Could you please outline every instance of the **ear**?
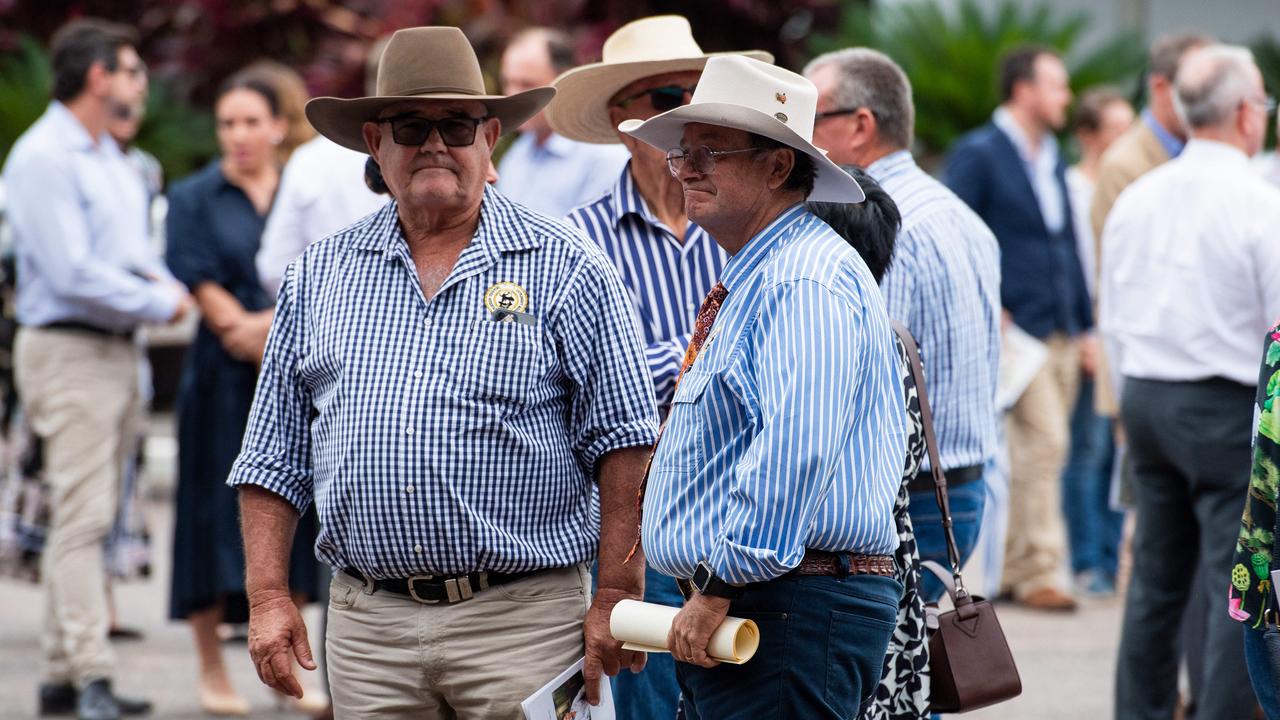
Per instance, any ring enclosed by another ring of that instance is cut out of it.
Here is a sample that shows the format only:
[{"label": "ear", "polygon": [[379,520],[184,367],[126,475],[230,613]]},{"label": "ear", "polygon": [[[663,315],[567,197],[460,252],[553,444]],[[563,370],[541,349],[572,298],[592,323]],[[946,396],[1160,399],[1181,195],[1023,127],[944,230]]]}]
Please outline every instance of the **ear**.
[{"label": "ear", "polygon": [[103,93],[108,86],[111,73],[107,69],[105,63],[98,59],[91,64],[86,74],[86,79],[84,89],[94,95],[98,95]]},{"label": "ear", "polygon": [[795,153],[800,151],[788,148],[780,148],[772,151],[768,166],[769,172],[767,183],[770,190],[778,190],[785,182],[795,164]]},{"label": "ear", "polygon": [[855,130],[851,135],[851,144],[861,146],[873,144],[878,132],[878,124],[872,112],[866,108],[858,108],[851,118]]},{"label": "ear", "polygon": [[495,117],[491,117],[483,123],[483,133],[491,154],[496,146],[498,139],[501,135],[501,121]]},{"label": "ear", "polygon": [[382,141],[382,132],[379,124],[371,121],[366,121],[362,127],[362,134],[370,155],[376,160],[378,156],[378,152]]}]

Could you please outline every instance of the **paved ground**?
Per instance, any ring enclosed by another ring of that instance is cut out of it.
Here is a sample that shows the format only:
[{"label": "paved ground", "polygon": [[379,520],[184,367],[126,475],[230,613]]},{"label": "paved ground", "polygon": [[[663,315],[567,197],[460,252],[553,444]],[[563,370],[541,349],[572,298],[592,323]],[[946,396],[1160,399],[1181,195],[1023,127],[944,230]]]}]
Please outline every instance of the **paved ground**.
[{"label": "paved ground", "polygon": [[[1119,629],[1119,601],[1090,602],[1077,614],[1055,616],[1029,613],[1010,606],[999,606],[999,615],[1023,675],[1024,693],[1018,700],[965,716],[977,720],[1102,720],[1110,717],[1114,655]],[[186,627],[167,621],[167,547],[171,520],[167,502],[151,504],[151,526],[160,552],[158,576],[148,582],[123,585],[116,590],[122,623],[143,628],[148,635],[143,642],[118,645],[119,673],[117,683],[124,691],[146,695],[156,702],[158,718],[191,719],[202,717],[193,692],[197,668]],[[41,613],[40,594],[31,586],[0,580],[0,718],[31,718],[35,709],[34,689],[39,678],[41,656],[37,639]],[[277,710],[269,691],[259,685],[243,645],[227,645],[225,651],[236,687],[252,702],[255,718],[303,716]],[[171,467],[172,444],[163,422],[157,424],[156,438],[150,445],[153,493],[162,497],[171,480],[158,470]]]}]

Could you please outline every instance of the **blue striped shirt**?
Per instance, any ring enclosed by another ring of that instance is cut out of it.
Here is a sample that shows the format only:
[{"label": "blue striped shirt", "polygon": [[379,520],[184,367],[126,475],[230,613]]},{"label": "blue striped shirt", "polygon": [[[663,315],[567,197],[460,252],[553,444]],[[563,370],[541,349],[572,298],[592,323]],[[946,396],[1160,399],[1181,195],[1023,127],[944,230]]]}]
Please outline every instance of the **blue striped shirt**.
[{"label": "blue striped shirt", "polygon": [[863,260],[823,222],[798,205],[784,212],[728,261],[721,279],[729,292],[700,354],[678,385],[664,435],[653,459],[644,503],[643,544],[649,563],[666,575],[689,578],[699,561],[707,561],[719,577],[735,583],[762,581],[782,575],[799,564],[806,549],[887,554],[899,543],[892,514],[906,452],[906,422],[899,362],[883,301]]},{"label": "blue striped shirt", "polygon": [[887,155],[869,166],[866,172],[884,188],[898,206],[903,218],[893,260],[881,283],[888,313],[911,330],[920,347],[944,470],[984,464],[995,453],[997,416],[995,400],[1000,343],[1000,264],[998,243],[983,221],[945,186],[921,170],[906,150]]},{"label": "blue striped shirt", "polygon": [[[575,229],[529,210],[486,187],[477,233],[433,298],[425,298],[400,227],[395,203],[308,248],[287,270],[242,451],[231,472],[230,485],[256,484],[280,495],[302,511],[314,498],[322,525],[316,554],[334,567],[352,566],[375,578],[485,570],[515,572],[591,561],[598,546],[600,515],[593,474],[600,456],[617,449],[652,444],[658,427],[640,345],[621,282],[600,251]],[[526,291],[533,325],[494,321],[484,303],[485,291],[500,282],[514,282]]]},{"label": "blue striped shirt", "polygon": [[669,406],[684,353],[690,341],[699,306],[720,276],[726,260],[725,252],[703,229],[694,224],[688,226],[683,242],[650,211],[633,178],[628,164],[608,194],[571,212],[567,221],[578,226],[599,245],[621,276],[627,289],[646,344],[646,359],[653,382],[657,405],[664,411]]}]

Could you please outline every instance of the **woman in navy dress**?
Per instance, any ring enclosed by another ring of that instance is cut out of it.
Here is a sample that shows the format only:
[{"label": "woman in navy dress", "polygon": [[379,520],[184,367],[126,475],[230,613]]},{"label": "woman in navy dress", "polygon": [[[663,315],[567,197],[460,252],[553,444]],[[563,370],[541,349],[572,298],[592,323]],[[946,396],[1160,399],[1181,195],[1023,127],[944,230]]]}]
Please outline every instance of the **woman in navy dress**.
[{"label": "woman in navy dress", "polygon": [[[204,710],[219,715],[247,715],[249,704],[232,689],[223,663],[217,629],[220,622],[243,622],[247,617],[243,556],[236,492],[224,484],[241,446],[272,314],[270,298],[259,283],[254,260],[280,175],[275,151],[286,130],[272,86],[252,76],[236,75],[223,86],[214,107],[221,158],[172,187],[167,222],[167,261],[174,275],[191,289],[203,319],[187,355],[178,403],[178,475],[170,616],[189,621],[200,660],[199,697]],[[295,540],[290,577],[295,602],[302,604],[317,596],[317,566],[311,546],[315,536],[314,512],[302,517]]]}]

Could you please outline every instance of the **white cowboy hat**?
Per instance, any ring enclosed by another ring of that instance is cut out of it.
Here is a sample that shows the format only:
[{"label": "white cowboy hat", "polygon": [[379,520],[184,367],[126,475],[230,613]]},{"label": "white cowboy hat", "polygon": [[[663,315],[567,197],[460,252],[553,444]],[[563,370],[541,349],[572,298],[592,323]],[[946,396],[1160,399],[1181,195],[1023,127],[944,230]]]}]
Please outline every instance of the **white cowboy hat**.
[{"label": "white cowboy hat", "polygon": [[[584,142],[611,144],[618,142],[617,133],[609,117],[608,102],[621,90],[639,79],[672,72],[701,71],[709,58],[731,53],[704,53],[693,37],[689,20],[677,14],[644,18],[628,23],[614,32],[604,43],[601,62],[570,69],[558,77],[551,85],[558,90],[557,99],[546,108],[545,116],[554,131],[568,138]],[[774,56],[760,49],[736,53],[771,63]]]},{"label": "white cowboy hat", "polygon": [[402,29],[395,32],[387,43],[377,70],[376,91],[374,96],[350,99],[323,97],[313,99],[304,107],[307,118],[318,132],[339,145],[364,153],[368,152],[362,133],[363,122],[373,120],[384,107],[408,100],[473,100],[484,104],[489,115],[499,119],[503,133],[514,130],[544,107],[556,93],[551,87],[536,88],[510,96],[491,95],[487,93],[480,67],[473,48],[461,30],[455,27],[438,26]]},{"label": "white cowboy hat", "polygon": [[646,121],[628,120],[619,125],[619,130],[663,151],[679,148],[684,126],[689,123],[701,123],[743,130],[773,139],[813,158],[817,169],[816,181],[808,201],[847,203],[863,202],[865,195],[855,179],[826,157],[825,151],[811,144],[816,111],[817,89],[809,80],[789,70],[741,56],[712,57],[708,62],[690,104],[658,115]]}]

